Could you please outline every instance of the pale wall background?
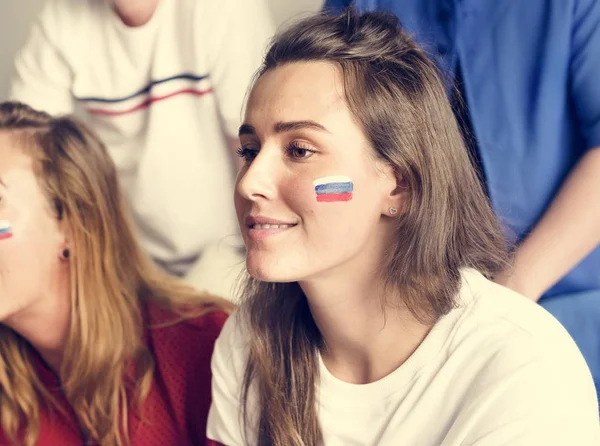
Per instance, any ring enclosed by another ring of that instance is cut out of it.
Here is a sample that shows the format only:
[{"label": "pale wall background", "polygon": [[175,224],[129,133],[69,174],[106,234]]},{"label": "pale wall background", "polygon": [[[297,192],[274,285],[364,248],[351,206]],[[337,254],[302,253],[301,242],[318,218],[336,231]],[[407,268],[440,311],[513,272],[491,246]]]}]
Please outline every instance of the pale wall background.
[{"label": "pale wall background", "polygon": [[[13,58],[15,54],[26,39],[33,22],[42,5],[45,0],[0,0],[0,101],[5,100],[8,93],[9,80],[11,75]],[[274,20],[280,24],[300,14],[319,10],[324,0],[268,0]]]}]

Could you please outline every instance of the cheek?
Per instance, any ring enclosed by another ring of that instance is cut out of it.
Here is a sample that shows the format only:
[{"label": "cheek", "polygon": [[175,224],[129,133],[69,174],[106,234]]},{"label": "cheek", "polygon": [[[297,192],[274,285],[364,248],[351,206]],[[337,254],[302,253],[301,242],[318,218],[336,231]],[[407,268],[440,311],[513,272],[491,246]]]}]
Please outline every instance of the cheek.
[{"label": "cheek", "polygon": [[314,190],[317,202],[324,203],[335,203],[352,201],[354,189],[354,184],[352,180],[349,176],[328,176],[319,178],[313,181]]},{"label": "cheek", "polygon": [[0,220],[0,241],[7,240],[13,237],[13,231],[11,222],[8,220]]},{"label": "cheek", "polygon": [[325,183],[325,187],[321,186],[323,180],[319,179],[310,188],[306,188],[303,197],[304,210],[303,215],[310,218],[309,227],[312,226],[313,235],[323,247],[343,244],[349,247],[353,245],[353,241],[364,238],[368,233],[374,229],[379,218],[379,207],[372,192],[363,188],[357,189],[353,181],[347,177],[336,177],[337,183]]},{"label": "cheek", "polygon": [[238,194],[236,189],[234,193],[234,203],[235,209],[240,225],[241,225],[244,212],[247,205],[247,202]]},{"label": "cheek", "polygon": [[10,297],[8,301],[3,301],[1,306],[0,313],[4,315],[4,313],[7,309],[6,305],[26,304],[35,293],[39,291],[39,286],[40,282],[39,278],[40,264],[44,247],[36,246],[35,240],[32,240],[24,234],[20,232],[18,228],[14,228],[12,237],[0,240],[0,282],[2,295]]},{"label": "cheek", "polygon": [[4,265],[11,256],[19,255],[21,241],[23,237],[22,231],[20,230],[18,220],[15,225],[15,219],[9,220],[0,220],[0,259]]},{"label": "cheek", "polygon": [[0,230],[0,269],[4,273],[10,271],[11,276],[18,277],[25,276],[34,277],[49,267],[55,257],[56,251],[55,246],[58,246],[52,233],[43,230],[43,227],[33,226],[29,222],[24,219],[16,219],[11,221],[10,236],[6,237],[2,237],[2,230]]},{"label": "cheek", "polygon": [[41,237],[37,234],[21,230],[17,225],[11,238],[0,240],[0,320],[4,320],[11,315],[25,308],[34,302],[49,287],[54,265],[58,262],[58,258],[53,255],[54,253],[47,242],[47,238]]},{"label": "cheek", "polygon": [[311,212],[316,230],[319,235],[322,242],[327,245],[336,244],[352,244],[355,240],[363,238],[363,234],[374,228],[375,217],[374,213],[367,209],[356,199],[344,202],[315,202],[312,206]]},{"label": "cheek", "polygon": [[342,209],[353,200],[354,190],[354,184],[351,178],[347,176],[325,176],[310,181],[292,182],[289,186],[286,195],[311,213],[327,213],[331,211],[335,212],[338,209]]}]

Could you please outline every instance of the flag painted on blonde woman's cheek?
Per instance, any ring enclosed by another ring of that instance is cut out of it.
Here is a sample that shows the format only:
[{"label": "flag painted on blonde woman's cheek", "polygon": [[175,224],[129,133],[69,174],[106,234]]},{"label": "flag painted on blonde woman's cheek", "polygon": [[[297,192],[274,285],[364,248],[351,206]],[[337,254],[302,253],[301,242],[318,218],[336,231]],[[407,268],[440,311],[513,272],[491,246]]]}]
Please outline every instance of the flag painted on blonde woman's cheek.
[{"label": "flag painted on blonde woman's cheek", "polygon": [[348,201],[352,199],[353,189],[353,181],[347,176],[326,176],[313,181],[313,185],[315,190],[316,196],[318,202],[331,202]]},{"label": "flag painted on blonde woman's cheek", "polygon": [[9,221],[5,220],[0,220],[0,240],[2,240],[7,239],[12,237],[12,228]]}]

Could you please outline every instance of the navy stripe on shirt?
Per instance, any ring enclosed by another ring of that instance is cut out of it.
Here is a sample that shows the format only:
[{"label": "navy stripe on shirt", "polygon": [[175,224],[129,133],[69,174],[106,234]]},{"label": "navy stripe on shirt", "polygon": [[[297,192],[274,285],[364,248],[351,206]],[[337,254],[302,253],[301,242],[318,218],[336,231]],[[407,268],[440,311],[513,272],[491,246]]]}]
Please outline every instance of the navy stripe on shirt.
[{"label": "navy stripe on shirt", "polygon": [[88,97],[81,97],[76,99],[83,102],[117,103],[129,100],[143,94],[146,94],[150,92],[153,86],[174,80],[181,79],[185,79],[195,81],[203,80],[209,77],[208,75],[196,75],[188,73],[181,74],[172,76],[162,79],[151,81],[147,86],[136,92],[127,96],[118,98],[110,98]]}]

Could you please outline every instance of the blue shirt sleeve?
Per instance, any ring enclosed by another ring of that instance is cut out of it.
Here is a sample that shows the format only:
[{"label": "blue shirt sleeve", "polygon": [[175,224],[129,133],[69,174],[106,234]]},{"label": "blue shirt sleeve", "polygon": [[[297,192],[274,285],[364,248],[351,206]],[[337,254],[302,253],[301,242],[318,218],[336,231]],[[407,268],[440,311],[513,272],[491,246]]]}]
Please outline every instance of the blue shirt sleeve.
[{"label": "blue shirt sleeve", "polygon": [[581,130],[587,149],[600,146],[600,0],[576,0],[573,18],[572,43],[572,49],[570,67],[570,82],[571,94],[580,123]]}]

